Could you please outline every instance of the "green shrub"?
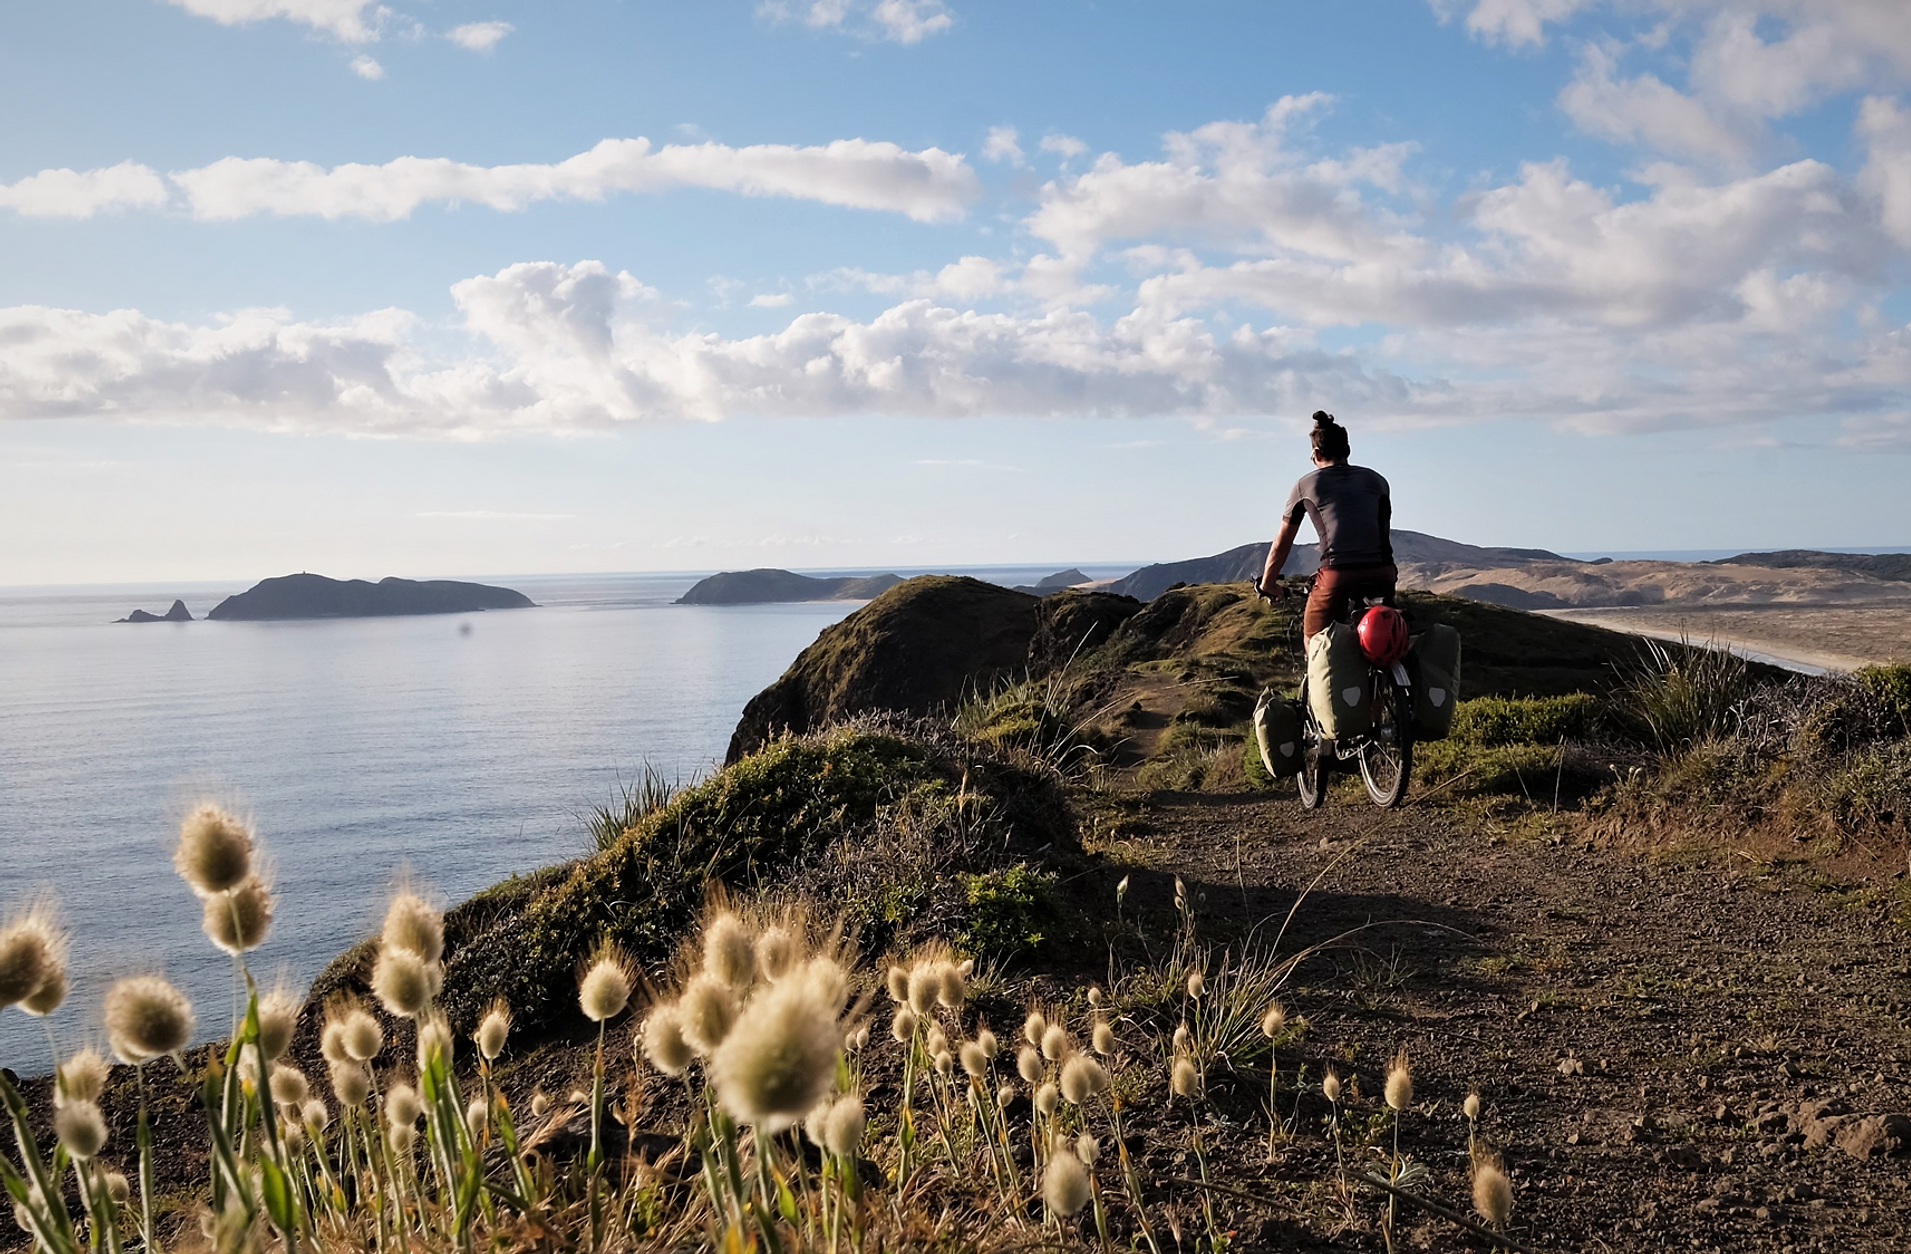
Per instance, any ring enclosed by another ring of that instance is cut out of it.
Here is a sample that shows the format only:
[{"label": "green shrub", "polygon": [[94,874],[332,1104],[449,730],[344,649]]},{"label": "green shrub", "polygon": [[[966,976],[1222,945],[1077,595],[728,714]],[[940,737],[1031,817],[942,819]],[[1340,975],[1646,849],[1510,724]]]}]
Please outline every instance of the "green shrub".
[{"label": "green shrub", "polygon": [[1854,677],[1863,688],[1896,716],[1898,726],[1895,734],[1904,735],[1911,734],[1911,664],[1897,664],[1868,666],[1855,671]]},{"label": "green shrub", "polygon": [[1057,877],[1053,872],[1036,870],[1022,862],[1006,868],[979,874],[964,874],[960,878],[968,908],[969,920],[959,939],[972,954],[1014,955],[1037,947],[1044,939],[1044,924],[1053,915],[1052,900]]},{"label": "green shrub", "polygon": [[1873,746],[1854,755],[1847,764],[1826,778],[1824,788],[1827,808],[1846,826],[1905,825],[1911,818],[1911,742],[1899,741],[1893,743]]},{"label": "green shrub", "polygon": [[1271,791],[1277,787],[1277,781],[1267,770],[1262,760],[1256,735],[1251,731],[1245,736],[1242,751],[1242,765],[1247,784],[1256,791]]},{"label": "green shrub", "polygon": [[1503,794],[1550,800],[1561,761],[1559,745],[1510,745],[1484,746],[1455,739],[1415,745],[1415,791],[1447,785],[1442,795],[1471,796]]},{"label": "green shrub", "polygon": [[1527,745],[1555,746],[1562,740],[1588,740],[1598,738],[1606,728],[1602,702],[1590,694],[1580,693],[1562,696],[1531,698],[1487,697],[1461,701],[1455,708],[1451,739],[1484,747]]}]

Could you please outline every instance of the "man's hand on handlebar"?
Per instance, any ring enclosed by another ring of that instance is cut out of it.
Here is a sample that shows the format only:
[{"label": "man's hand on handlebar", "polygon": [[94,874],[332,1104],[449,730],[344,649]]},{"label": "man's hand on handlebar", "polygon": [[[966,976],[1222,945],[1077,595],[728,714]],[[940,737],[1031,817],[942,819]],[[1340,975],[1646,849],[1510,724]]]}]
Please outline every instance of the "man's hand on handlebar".
[{"label": "man's hand on handlebar", "polygon": [[1288,590],[1278,577],[1274,580],[1257,586],[1257,590],[1263,600],[1275,605],[1285,604],[1289,597]]}]

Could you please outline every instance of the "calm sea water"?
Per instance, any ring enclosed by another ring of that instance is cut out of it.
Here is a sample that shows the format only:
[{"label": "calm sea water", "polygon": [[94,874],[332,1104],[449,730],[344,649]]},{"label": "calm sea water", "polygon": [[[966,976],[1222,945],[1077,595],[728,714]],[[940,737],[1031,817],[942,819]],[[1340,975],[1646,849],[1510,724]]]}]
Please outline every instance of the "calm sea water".
[{"label": "calm sea water", "polygon": [[[219,798],[251,814],[273,867],[279,905],[269,942],[255,955],[255,973],[283,973],[301,989],[333,955],[376,927],[388,887],[406,873],[452,903],[500,879],[582,853],[588,842],[576,814],[633,778],[644,763],[686,779],[720,761],[741,708],[827,626],[855,608],[848,602],[732,607],[672,606],[694,574],[495,578],[538,601],[540,609],[449,616],[272,623],[109,624],[136,606],[161,614],[179,596],[197,617],[246,584],[0,590],[0,911],[13,909],[41,887],[56,892],[73,933],[74,995],[53,1021],[65,1047],[98,1034],[98,1000],[112,977],[159,970],[183,985],[199,1009],[203,1038],[228,1026],[230,963],[201,937],[198,904],[170,867],[170,845],[179,818],[198,798]],[[12,1009],[0,1014],[0,1064],[43,1073],[47,1049],[41,1028]],[[971,572],[1002,582],[1033,582],[1047,567]]]}]

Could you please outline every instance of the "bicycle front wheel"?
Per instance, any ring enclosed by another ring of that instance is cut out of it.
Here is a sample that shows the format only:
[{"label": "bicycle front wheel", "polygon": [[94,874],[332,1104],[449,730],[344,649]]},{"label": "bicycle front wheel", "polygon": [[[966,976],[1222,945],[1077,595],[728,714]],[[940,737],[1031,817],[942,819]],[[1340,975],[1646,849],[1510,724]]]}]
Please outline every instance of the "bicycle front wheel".
[{"label": "bicycle front wheel", "polygon": [[1359,755],[1360,771],[1369,797],[1376,805],[1386,808],[1397,807],[1407,794],[1412,766],[1412,736],[1409,694],[1385,678],[1376,675],[1374,686],[1374,725]]}]

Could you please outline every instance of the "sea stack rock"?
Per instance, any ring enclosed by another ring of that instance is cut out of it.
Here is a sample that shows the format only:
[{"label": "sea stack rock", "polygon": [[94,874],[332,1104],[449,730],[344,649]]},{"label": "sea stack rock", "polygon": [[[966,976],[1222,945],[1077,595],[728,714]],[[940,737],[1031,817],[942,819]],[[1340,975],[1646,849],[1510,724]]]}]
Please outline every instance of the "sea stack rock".
[{"label": "sea stack rock", "polygon": [[307,573],[263,580],[246,592],[228,597],[208,613],[208,620],[243,621],[423,615],[534,607],[534,603],[521,593],[507,588],[457,581],[411,581],[390,576],[375,583],[359,580],[338,580]]},{"label": "sea stack rock", "polygon": [[155,615],[141,609],[135,609],[126,617],[114,622],[119,623],[188,622],[194,621],[183,600],[176,599],[168,611],[163,615]]}]

